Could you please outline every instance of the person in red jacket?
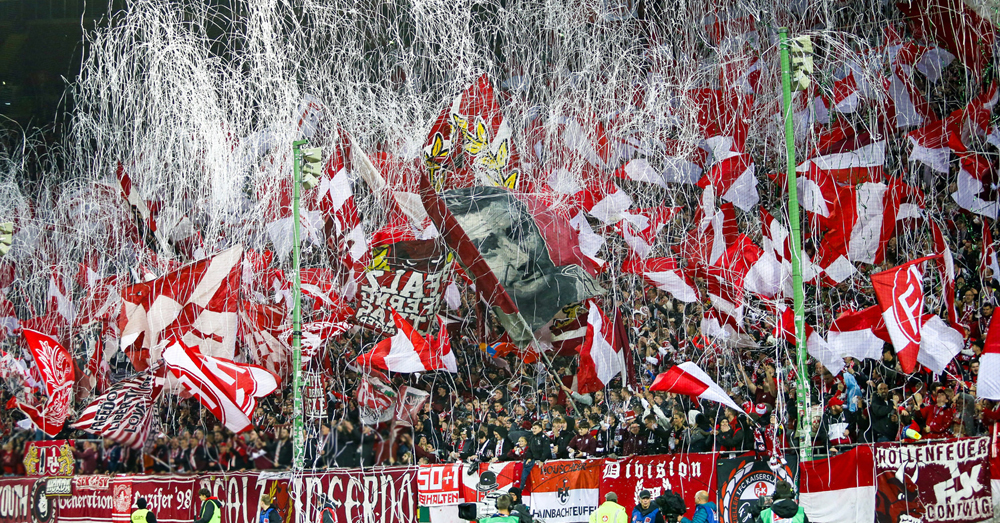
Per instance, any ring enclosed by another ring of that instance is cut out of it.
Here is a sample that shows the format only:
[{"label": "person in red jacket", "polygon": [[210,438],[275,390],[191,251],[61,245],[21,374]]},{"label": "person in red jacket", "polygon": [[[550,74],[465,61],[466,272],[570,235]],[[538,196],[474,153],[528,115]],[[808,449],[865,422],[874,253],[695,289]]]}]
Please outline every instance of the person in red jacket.
[{"label": "person in red jacket", "polygon": [[919,411],[924,421],[924,428],[923,433],[925,438],[946,438],[952,436],[950,429],[955,413],[953,408],[949,405],[946,393],[943,388],[939,388],[936,392],[935,399],[935,404],[924,407]]}]

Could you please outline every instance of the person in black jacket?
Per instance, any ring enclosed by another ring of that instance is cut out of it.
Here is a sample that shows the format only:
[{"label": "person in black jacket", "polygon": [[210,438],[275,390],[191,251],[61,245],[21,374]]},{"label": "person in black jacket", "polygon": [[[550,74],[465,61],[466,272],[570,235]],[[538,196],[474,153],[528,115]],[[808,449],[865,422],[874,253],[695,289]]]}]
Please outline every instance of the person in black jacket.
[{"label": "person in black jacket", "polygon": [[748,429],[746,424],[733,408],[726,408],[725,413],[726,418],[730,427],[728,431],[719,432],[717,436],[717,443],[725,449],[738,452],[745,452],[753,449],[754,440],[752,434]]},{"label": "person in black jacket", "polygon": [[289,468],[292,464],[293,456],[292,449],[293,445],[287,428],[280,428],[279,437],[274,445],[273,452],[275,466],[278,468]]},{"label": "person in black jacket", "polygon": [[528,455],[530,460],[537,461],[544,461],[552,459],[551,446],[551,442],[547,436],[543,433],[543,428],[541,422],[534,422],[531,428],[531,435],[528,439]]},{"label": "person in black jacket", "polygon": [[642,430],[642,436],[646,442],[644,453],[648,455],[665,454],[669,452],[669,446],[668,444],[670,433],[659,426],[655,415],[651,414],[644,417],[644,427]]},{"label": "person in black jacket", "polygon": [[334,465],[344,467],[350,467],[354,468],[360,466],[360,455],[361,432],[351,421],[344,419],[338,423],[334,439],[333,459],[330,460],[330,466]]},{"label": "person in black jacket", "polygon": [[770,523],[776,520],[775,515],[784,520],[791,520],[800,514],[801,519],[795,519],[804,523],[809,523],[809,518],[794,499],[794,493],[789,482],[781,480],[776,483],[773,499],[773,503],[768,507],[763,507],[759,500],[755,507],[751,507],[750,513],[755,519],[755,523]]},{"label": "person in black jacket", "polygon": [[194,520],[194,523],[210,523],[215,515],[216,511],[221,511],[222,503],[217,497],[211,495],[211,491],[205,487],[199,490],[199,496],[202,502],[201,513],[200,517]]},{"label": "person in black jacket", "polygon": [[892,421],[892,414],[896,411],[896,407],[891,400],[889,393],[889,387],[885,382],[877,384],[876,393],[872,397],[869,410],[870,414],[876,442],[886,442],[895,440],[898,430],[898,422]]}]

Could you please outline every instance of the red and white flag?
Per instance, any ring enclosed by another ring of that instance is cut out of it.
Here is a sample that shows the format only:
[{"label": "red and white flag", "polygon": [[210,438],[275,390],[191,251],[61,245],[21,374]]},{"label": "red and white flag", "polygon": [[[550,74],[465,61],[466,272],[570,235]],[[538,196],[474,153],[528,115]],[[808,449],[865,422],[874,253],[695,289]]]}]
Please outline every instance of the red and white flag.
[{"label": "red and white flag", "polygon": [[837,264],[840,257],[846,257],[846,261],[880,264],[884,257],[886,244],[896,235],[897,221],[922,217],[923,197],[921,192],[908,186],[899,180],[891,179],[888,184],[867,182],[855,187],[840,188],[838,201],[829,221],[829,230],[820,248],[819,258],[816,263],[822,267],[829,267]]},{"label": "red and white flag", "polygon": [[884,178],[885,152],[886,143],[884,140],[867,144],[851,150],[813,157],[799,165],[796,170],[800,175],[815,170],[819,171],[842,183],[856,183],[864,181],[880,181]]},{"label": "red and white flag", "polygon": [[[831,348],[825,339],[808,323],[804,323],[807,350],[809,354],[815,358],[834,375],[840,374],[844,367],[843,356]],[[776,326],[774,334],[776,338],[783,339],[792,345],[796,345],[796,336],[793,309],[782,304],[783,310]]]},{"label": "red and white flag", "polygon": [[68,351],[55,340],[41,333],[25,329],[22,334],[31,351],[35,365],[45,386],[47,398],[42,406],[25,403],[13,398],[7,403],[8,408],[16,407],[26,414],[38,428],[51,437],[55,437],[62,429],[71,407],[71,398],[74,381],[74,363]]},{"label": "red and white flag", "polygon": [[982,244],[981,251],[982,255],[979,269],[980,277],[983,282],[987,281],[986,270],[987,268],[992,270],[992,278],[1000,282],[1000,266],[998,262],[996,247],[993,240],[990,226],[986,220],[982,220]]},{"label": "red and white flag", "polygon": [[256,398],[264,397],[278,389],[280,378],[263,368],[253,365],[235,363],[231,360],[202,355],[196,347],[189,347],[179,341],[172,341],[163,352],[163,359],[178,384],[194,396],[223,423],[225,427],[235,433],[240,433],[252,427],[251,417],[256,406]]},{"label": "red and white flag", "polygon": [[345,161],[349,157],[350,151],[349,139],[344,130],[338,130],[338,136],[333,140],[335,144],[330,151],[324,174],[319,183],[317,194],[317,207],[325,213],[333,222],[335,228],[333,240],[337,242],[340,252],[347,254],[355,264],[362,261],[368,250],[364,229],[354,199],[352,178]]},{"label": "red and white flag", "polygon": [[73,301],[72,290],[72,281],[64,278],[61,272],[57,267],[53,267],[51,271],[48,290],[46,295],[47,307],[50,317],[58,314],[68,324],[73,324],[76,314],[76,306]]},{"label": "red and white flag", "polygon": [[607,225],[613,224],[624,218],[624,214],[633,204],[632,198],[615,184],[610,182],[605,184],[595,184],[589,186],[575,196],[580,207],[590,215]]},{"label": "red and white flag", "polygon": [[983,348],[983,352],[980,358],[980,369],[977,381],[977,397],[1000,401],[1000,318],[1000,314],[994,313],[992,317]]},{"label": "red and white flag", "polygon": [[140,196],[134,186],[132,181],[123,164],[118,161],[116,173],[122,196],[126,201],[135,217],[139,234],[149,247],[158,251],[160,246],[166,244],[157,228],[155,208]]},{"label": "red and white flag", "polygon": [[623,219],[615,224],[616,227],[629,247],[642,258],[648,257],[656,243],[659,233],[680,210],[680,207],[671,207],[662,206],[653,208],[638,209],[621,213]]},{"label": "red and white flag", "polygon": [[[931,229],[934,246],[935,254],[940,255],[943,263],[936,263],[943,287],[944,300],[947,308],[947,318],[950,323],[957,324],[957,320],[958,316],[955,299],[955,294],[956,280],[954,259],[950,248],[938,224],[932,220],[927,220]],[[997,271],[993,272],[996,276]]]},{"label": "red and white flag", "polygon": [[450,339],[447,328],[448,323],[443,316],[438,315],[438,334],[436,338],[432,338],[428,333],[428,340],[433,351],[439,355],[445,367],[450,373],[458,373],[457,359],[455,353],[452,349],[450,343]]},{"label": "red and white flag", "polygon": [[225,358],[233,358],[237,334],[242,247],[237,246],[206,259],[187,265],[154,280],[126,287],[122,291],[123,306],[119,322],[121,329],[121,345],[137,370],[143,371],[160,358],[161,340],[178,339],[189,345],[197,345],[203,354]]},{"label": "red and white flag", "polygon": [[799,504],[809,515],[809,521],[819,523],[869,523],[875,520],[877,492],[872,446],[862,445],[828,459],[800,463],[801,470]]},{"label": "red and white flag", "polygon": [[578,393],[590,393],[604,388],[612,379],[625,371],[625,361],[622,347],[615,347],[613,325],[604,314],[596,303],[590,300],[587,330],[584,342],[580,349],[580,357],[577,375],[578,381]]},{"label": "red and white flag", "polygon": [[154,405],[163,387],[165,368],[159,364],[143,372],[111,385],[104,393],[89,404],[70,427],[118,442],[132,448],[141,448],[147,438],[155,410]]},{"label": "red and white flag", "polygon": [[722,160],[715,163],[698,183],[700,187],[704,188],[710,185],[716,187],[716,191],[724,201],[733,203],[737,207],[746,212],[750,212],[759,203],[759,195],[756,188],[755,164],[749,155],[739,154]]},{"label": "red and white flag", "polygon": [[699,300],[699,294],[696,286],[688,274],[679,268],[675,259],[671,258],[649,258],[643,260],[633,254],[624,261],[621,268],[622,272],[640,275],[647,284],[668,292],[677,300],[687,303],[692,303]]},{"label": "red and white flag", "polygon": [[994,171],[992,163],[988,157],[975,153],[969,153],[960,157],[960,168],[957,178],[957,190],[952,195],[953,200],[962,208],[974,213],[996,220],[1000,211],[1000,201],[996,200],[995,193],[988,184],[992,173]]},{"label": "red and white flag", "polygon": [[718,385],[701,369],[693,362],[688,361],[672,367],[668,371],[657,376],[649,390],[670,392],[695,397],[720,403],[741,413],[746,414],[740,406]]},{"label": "red and white flag", "polygon": [[254,364],[261,365],[280,377],[287,377],[290,371],[291,348],[284,338],[283,334],[290,324],[286,323],[286,310],[281,306],[256,303],[245,299],[241,301],[239,313],[240,317],[239,335],[246,352]]},{"label": "red and white flag", "polygon": [[872,275],[871,279],[876,296],[882,311],[882,315],[903,371],[911,374],[915,368],[922,338],[924,293],[922,283],[926,262],[937,256],[931,256],[917,259],[900,266]]},{"label": "red and white flag", "polygon": [[394,336],[380,341],[371,351],[358,355],[356,365],[364,369],[376,368],[399,373],[415,373],[447,369],[440,355],[435,353],[430,343],[418,333],[406,319],[393,310],[393,320],[398,332]]},{"label": "red and white flag", "polygon": [[882,349],[889,340],[881,338],[879,333],[884,331],[885,327],[880,308],[876,305],[863,310],[846,312],[835,319],[827,334],[827,342],[834,353],[857,359],[880,359],[882,355]]},{"label": "red and white flag", "polygon": [[[530,470],[530,493],[524,495],[524,502],[531,507],[532,516],[550,523],[582,523],[588,521],[588,517],[600,506],[599,491],[602,464],[602,460],[562,461],[554,461],[540,462]],[[627,517],[623,516],[619,521],[609,517],[607,523],[627,523]]]}]

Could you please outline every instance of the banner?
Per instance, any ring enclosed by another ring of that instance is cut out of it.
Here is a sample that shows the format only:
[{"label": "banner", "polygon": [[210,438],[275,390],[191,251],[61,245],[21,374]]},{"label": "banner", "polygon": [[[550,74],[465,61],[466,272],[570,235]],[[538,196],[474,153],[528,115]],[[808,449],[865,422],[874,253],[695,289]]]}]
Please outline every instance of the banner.
[{"label": "banner", "polygon": [[218,476],[197,478],[195,487],[194,506],[190,519],[194,519],[196,515],[200,514],[201,502],[196,493],[202,488],[208,488],[213,495],[224,501],[222,508],[222,521],[226,523],[258,523],[259,502],[261,495],[268,494],[279,511],[283,521],[291,521],[292,502],[289,483],[292,477],[292,472],[244,472]]},{"label": "banner", "polygon": [[[197,501],[195,476],[121,476],[112,477],[109,484],[93,479],[76,478],[72,496],[53,500],[58,522],[130,522],[130,513],[137,509],[135,502],[141,497],[146,499],[150,509],[156,514],[158,522],[173,523],[187,523],[194,519],[194,505]],[[91,475],[83,478],[96,478]],[[101,489],[102,483],[107,488]]]},{"label": "banner", "polygon": [[[422,507],[427,507],[430,523],[450,523],[458,521],[458,503],[479,503],[479,514],[491,514],[495,512],[495,499],[504,494],[520,480],[523,464],[519,462],[501,462],[499,463],[481,463],[470,470],[470,464],[455,463],[444,465],[423,465],[419,468],[417,484],[418,490],[418,504]],[[480,481],[486,471],[493,472],[493,479],[484,484]]]},{"label": "banner", "polygon": [[789,482],[795,489],[797,473],[797,456],[788,452],[785,456],[786,463],[759,461],[753,456],[730,459],[719,459],[717,462],[719,521],[723,523],[751,523],[755,520],[750,513],[750,508],[755,505],[760,497],[773,495],[776,482],[782,480]]},{"label": "banner", "polygon": [[599,505],[599,488],[602,460],[557,460],[537,464],[532,468],[530,478],[530,494],[525,495],[525,502],[531,509],[533,517],[542,519],[548,523],[587,523],[591,514]]},{"label": "banner", "polygon": [[[393,467],[374,470],[349,469],[297,476],[292,490],[298,498],[304,511],[304,521],[319,521],[321,494],[336,503],[336,521],[345,522],[386,523],[412,522],[418,520],[417,499],[417,469],[413,467]],[[234,520],[223,517],[225,523],[234,523]]]},{"label": "banner", "polygon": [[419,467],[417,479],[418,497],[418,506],[425,507],[448,505],[454,505],[465,502],[462,484],[464,471],[467,466],[461,463],[454,463],[445,465],[423,465]]},{"label": "banner", "polygon": [[75,465],[75,459],[73,454],[74,440],[52,440],[50,441],[32,441],[26,443],[23,461],[27,476],[73,476]]},{"label": "banner", "polygon": [[617,460],[605,459],[603,464],[599,490],[601,501],[607,492],[615,492],[619,497],[619,503],[629,509],[639,503],[639,493],[643,490],[649,490],[654,499],[668,490],[674,491],[684,499],[687,508],[686,517],[692,518],[695,506],[695,494],[702,490],[708,491],[710,499],[715,499],[716,487],[716,454],[709,453],[699,454],[684,454],[630,457]]},{"label": "banner", "polygon": [[448,279],[451,256],[437,242],[428,240],[424,241],[415,240],[398,242],[373,248],[371,262],[366,269],[364,279],[361,284],[359,305],[356,314],[356,320],[360,325],[377,328],[390,335],[397,333],[390,311],[395,310],[408,321],[423,336],[427,335],[440,305],[440,300]]},{"label": "banner", "polygon": [[55,521],[53,507],[55,500],[48,499],[45,495],[45,488],[46,480],[42,478],[6,478],[0,478],[0,523],[47,523]]},{"label": "banner", "polygon": [[943,522],[977,522],[993,518],[993,509],[990,470],[990,446],[988,437],[953,440],[939,440],[917,445],[880,444],[875,446],[876,487],[876,518],[878,523],[896,523],[908,521]]}]

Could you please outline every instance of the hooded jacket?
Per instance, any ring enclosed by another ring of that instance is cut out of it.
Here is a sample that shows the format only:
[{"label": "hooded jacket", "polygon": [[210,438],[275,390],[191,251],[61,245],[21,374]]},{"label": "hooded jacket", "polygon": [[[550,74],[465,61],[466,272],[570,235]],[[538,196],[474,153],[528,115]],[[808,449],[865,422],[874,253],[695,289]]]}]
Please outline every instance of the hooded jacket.
[{"label": "hooded jacket", "polygon": [[[791,519],[798,513],[799,509],[798,503],[792,499],[780,499],[774,501],[770,508],[774,515],[784,519]],[[756,523],[764,523],[766,509],[756,519]],[[808,523],[808,518],[803,512],[803,523]]]}]

